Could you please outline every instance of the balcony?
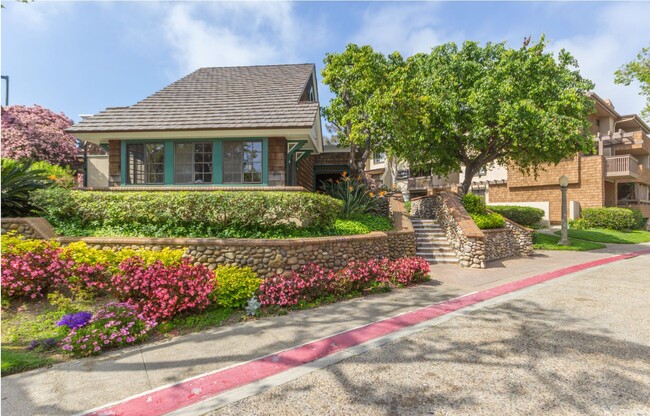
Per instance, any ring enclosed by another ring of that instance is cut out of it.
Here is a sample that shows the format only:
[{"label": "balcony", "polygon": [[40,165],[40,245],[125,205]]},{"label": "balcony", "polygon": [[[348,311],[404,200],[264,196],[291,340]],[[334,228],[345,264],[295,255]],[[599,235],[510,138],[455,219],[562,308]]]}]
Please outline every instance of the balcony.
[{"label": "balcony", "polygon": [[639,163],[637,159],[630,155],[623,155],[619,156],[614,156],[606,157],[606,178],[629,179],[635,179],[639,178]]}]

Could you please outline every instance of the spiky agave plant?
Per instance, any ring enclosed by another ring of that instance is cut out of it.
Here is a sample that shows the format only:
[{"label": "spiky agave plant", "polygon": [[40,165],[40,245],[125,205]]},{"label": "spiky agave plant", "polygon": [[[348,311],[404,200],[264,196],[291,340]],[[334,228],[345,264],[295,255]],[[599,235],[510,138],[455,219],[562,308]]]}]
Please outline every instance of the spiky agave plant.
[{"label": "spiky agave plant", "polygon": [[46,171],[37,169],[31,171],[29,163],[22,163],[9,159],[2,159],[0,187],[1,185],[1,213],[2,217],[16,217],[27,216],[34,213],[35,208],[30,202],[30,193],[35,190],[49,187],[53,182],[48,179]]}]

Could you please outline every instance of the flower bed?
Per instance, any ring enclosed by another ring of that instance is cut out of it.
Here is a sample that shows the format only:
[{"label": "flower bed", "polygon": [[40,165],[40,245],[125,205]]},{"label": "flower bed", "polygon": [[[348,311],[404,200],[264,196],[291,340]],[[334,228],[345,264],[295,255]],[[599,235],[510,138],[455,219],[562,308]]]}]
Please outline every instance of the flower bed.
[{"label": "flower bed", "polygon": [[[275,313],[277,309],[309,306],[325,300],[331,301],[413,284],[428,280],[429,264],[421,258],[373,259],[366,261],[352,261],[340,270],[329,269],[310,263],[288,274],[276,274],[267,279],[261,279],[248,267],[222,266],[213,271],[200,264],[194,265],[177,250],[158,251],[125,249],[117,252],[93,249],[82,243],[61,248],[57,243],[40,240],[26,240],[10,235],[3,237],[2,274],[3,314],[2,338],[4,351],[26,350],[38,357],[44,354],[48,359],[41,362],[49,363],[52,356],[84,357],[142,342],[154,335],[175,333],[174,328],[191,330],[219,324],[228,319],[232,310],[245,307],[248,315]],[[41,313],[31,314],[32,309],[41,310]]]}]

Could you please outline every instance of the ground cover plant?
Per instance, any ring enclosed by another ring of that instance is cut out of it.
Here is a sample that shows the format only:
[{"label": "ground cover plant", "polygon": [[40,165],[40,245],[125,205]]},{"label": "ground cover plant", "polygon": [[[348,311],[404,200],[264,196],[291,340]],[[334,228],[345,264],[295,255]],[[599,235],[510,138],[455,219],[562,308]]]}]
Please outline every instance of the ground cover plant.
[{"label": "ground cover plant", "polygon": [[582,240],[602,243],[633,244],[650,242],[650,232],[642,230],[621,231],[608,229],[588,229],[584,230],[578,229],[568,229],[568,236],[572,239],[578,239]]},{"label": "ground cover plant", "polygon": [[250,315],[264,315],[282,313],[288,309],[311,307],[364,294],[384,291],[428,280],[429,266],[422,258],[378,259],[351,262],[341,270],[329,270],[312,263],[285,275],[275,275],[268,279],[260,279],[251,269],[224,265],[212,271],[201,265],[195,265],[178,250],[153,251],[124,249],[116,252],[95,249],[79,242],[62,248],[57,242],[24,239],[12,234],[2,237],[2,337],[3,375],[24,371],[62,361],[70,357],[82,357],[100,354],[113,349],[127,347],[150,339],[181,334],[220,325]]},{"label": "ground cover plant", "polygon": [[571,238],[569,245],[565,246],[558,244],[560,236],[536,232],[533,235],[533,248],[540,250],[551,250],[574,251],[585,251],[603,248],[607,247],[603,244]]}]

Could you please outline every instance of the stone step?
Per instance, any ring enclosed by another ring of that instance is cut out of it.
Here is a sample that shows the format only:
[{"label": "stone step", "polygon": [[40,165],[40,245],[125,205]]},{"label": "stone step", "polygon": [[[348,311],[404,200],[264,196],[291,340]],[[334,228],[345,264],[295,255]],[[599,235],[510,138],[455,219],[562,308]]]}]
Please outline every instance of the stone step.
[{"label": "stone step", "polygon": [[425,251],[444,252],[455,253],[455,251],[451,246],[447,245],[425,244],[418,244],[417,246],[417,250],[420,251]]},{"label": "stone step", "polygon": [[419,231],[425,231],[429,230],[443,232],[445,231],[440,227],[429,226],[427,227],[418,226],[414,225],[414,227],[413,227],[416,232]]},{"label": "stone step", "polygon": [[430,264],[455,264],[459,263],[457,258],[435,258],[431,257],[421,256],[422,257]]},{"label": "stone step", "polygon": [[448,241],[446,237],[444,236],[435,236],[432,235],[428,236],[416,236],[416,242],[434,242],[441,241],[446,242]]},{"label": "stone step", "polygon": [[440,252],[426,251],[422,251],[418,250],[417,252],[416,250],[416,256],[426,257],[443,258],[457,258],[456,254],[452,252]]}]

